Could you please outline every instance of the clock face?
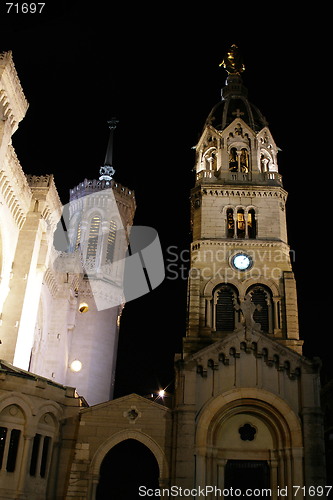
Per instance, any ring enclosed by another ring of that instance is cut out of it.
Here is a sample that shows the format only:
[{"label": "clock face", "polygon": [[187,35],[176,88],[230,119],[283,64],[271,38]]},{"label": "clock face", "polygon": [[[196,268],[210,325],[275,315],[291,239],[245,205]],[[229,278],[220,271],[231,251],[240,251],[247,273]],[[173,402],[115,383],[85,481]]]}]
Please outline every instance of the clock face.
[{"label": "clock face", "polygon": [[244,253],[240,253],[235,255],[232,259],[232,263],[235,268],[242,271],[246,270],[250,268],[252,264],[252,260],[250,256],[249,256]]}]

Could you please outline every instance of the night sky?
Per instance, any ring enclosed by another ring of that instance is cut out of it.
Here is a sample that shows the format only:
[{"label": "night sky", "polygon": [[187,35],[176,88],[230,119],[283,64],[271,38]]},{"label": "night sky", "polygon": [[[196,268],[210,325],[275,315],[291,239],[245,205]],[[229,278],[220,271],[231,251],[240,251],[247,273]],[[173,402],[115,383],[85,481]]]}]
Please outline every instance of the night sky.
[{"label": "night sky", "polygon": [[[189,202],[190,190],[194,183],[194,147],[212,107],[219,101],[227,74],[218,66],[232,42],[239,46],[246,66],[243,81],[249,92],[249,98],[263,113],[279,149],[278,165],[288,197],[287,208],[288,231],[298,289],[301,338],[305,340],[304,353],[307,357],[320,356],[324,364],[323,380],[332,374],[327,346],[333,331],[330,320],[331,292],[327,287],[332,272],[331,259],[330,154],[329,149],[330,131],[325,131],[329,98],[329,83],[326,68],[329,64],[324,12],[316,14],[302,6],[302,12],[291,12],[279,4],[278,11],[256,3],[256,10],[222,2],[211,2],[201,8],[168,3],[101,4],[75,1],[50,3],[46,1],[41,14],[18,14],[1,3],[0,22],[0,51],[12,50],[15,65],[25,94],[30,105],[26,116],[12,140],[24,172],[35,174],[53,173],[62,202],[67,204],[70,189],[86,178],[97,178],[104,160],[109,134],[107,120],[115,116],[119,121],[114,137],[114,180],[136,192],[137,210],[134,224],[153,227],[158,231],[166,264],[166,280],[152,292],[126,305],[121,324],[117,373],[116,396],[135,392],[144,395],[173,383],[173,354],[180,352],[182,338],[185,334],[186,300],[186,259],[190,241]],[[170,265],[175,253],[180,257]],[[176,268],[180,277],[174,280]]]}]

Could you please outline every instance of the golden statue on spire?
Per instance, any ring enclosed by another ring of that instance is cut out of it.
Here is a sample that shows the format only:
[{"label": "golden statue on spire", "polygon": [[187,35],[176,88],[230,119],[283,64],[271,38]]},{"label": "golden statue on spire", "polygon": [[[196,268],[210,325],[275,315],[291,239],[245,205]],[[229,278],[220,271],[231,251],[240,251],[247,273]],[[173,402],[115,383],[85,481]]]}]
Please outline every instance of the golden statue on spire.
[{"label": "golden statue on spire", "polygon": [[223,66],[229,74],[236,74],[240,75],[245,69],[242,58],[239,51],[238,47],[234,44],[233,44],[222,61],[219,66]]}]

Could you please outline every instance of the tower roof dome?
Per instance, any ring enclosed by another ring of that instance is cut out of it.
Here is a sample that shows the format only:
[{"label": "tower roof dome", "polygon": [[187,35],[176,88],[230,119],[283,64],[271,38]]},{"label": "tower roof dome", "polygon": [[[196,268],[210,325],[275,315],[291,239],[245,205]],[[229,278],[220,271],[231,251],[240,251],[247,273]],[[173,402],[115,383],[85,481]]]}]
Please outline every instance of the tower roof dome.
[{"label": "tower roof dome", "polygon": [[222,90],[222,100],[213,107],[206,121],[206,125],[211,125],[216,129],[220,131],[224,130],[236,117],[240,117],[246,123],[256,132],[260,131],[263,127],[267,126],[267,121],[258,108],[249,101],[247,97],[247,90],[243,85],[241,77],[238,75],[229,75],[226,81],[226,85]]},{"label": "tower roof dome", "polygon": [[248,92],[242,81],[241,74],[245,69],[244,65],[236,45],[232,45],[226,56],[220,65],[224,67],[228,73],[225,86],[222,90],[221,94],[222,100],[215,105],[208,116],[205,126],[210,125],[220,131],[224,130],[236,117],[240,117],[246,123],[256,132],[260,131],[265,126],[267,126],[267,121],[258,108],[251,103],[248,99]]}]

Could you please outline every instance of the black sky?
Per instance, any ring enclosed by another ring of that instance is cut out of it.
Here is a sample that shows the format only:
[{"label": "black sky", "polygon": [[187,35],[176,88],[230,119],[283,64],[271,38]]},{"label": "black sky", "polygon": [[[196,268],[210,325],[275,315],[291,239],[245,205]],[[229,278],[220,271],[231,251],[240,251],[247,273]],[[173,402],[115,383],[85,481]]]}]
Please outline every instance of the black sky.
[{"label": "black sky", "polygon": [[[325,372],[331,373],[327,343],[331,334],[330,309],[332,292],[326,287],[330,276],[331,228],[329,152],[323,144],[329,99],[328,54],[328,33],[325,26],[325,12],[316,13],[303,7],[301,11],[290,13],[288,7],[256,4],[246,8],[240,3],[212,2],[200,8],[170,3],[93,3],[74,1],[51,3],[46,1],[41,14],[7,14],[5,2],[0,5],[0,51],[11,50],[21,83],[30,105],[26,116],[13,138],[13,143],[25,173],[53,173],[62,203],[68,203],[68,190],[86,178],[96,178],[104,159],[109,133],[106,122],[115,115],[119,121],[115,134],[114,153],[115,180],[135,191],[138,206],[134,224],[154,227],[158,232],[168,267],[171,249],[179,255],[190,246],[189,195],[194,182],[194,149],[208,113],[219,100],[226,75],[219,65],[228,47],[235,42],[242,52],[246,68],[243,79],[251,100],[266,117],[275,141],[281,150],[278,160],[285,188],[288,192],[287,212],[289,243],[295,258],[294,266],[298,289],[301,335],[305,339],[304,354],[309,357],[319,356],[324,360]],[[170,383],[173,378],[173,357],[181,348],[181,340],[185,332],[186,280],[179,278],[167,267],[165,281],[151,293],[127,304],[124,310],[120,335],[116,395],[132,392],[146,394]],[[188,264],[179,260],[172,267],[173,272],[177,265]]]}]

